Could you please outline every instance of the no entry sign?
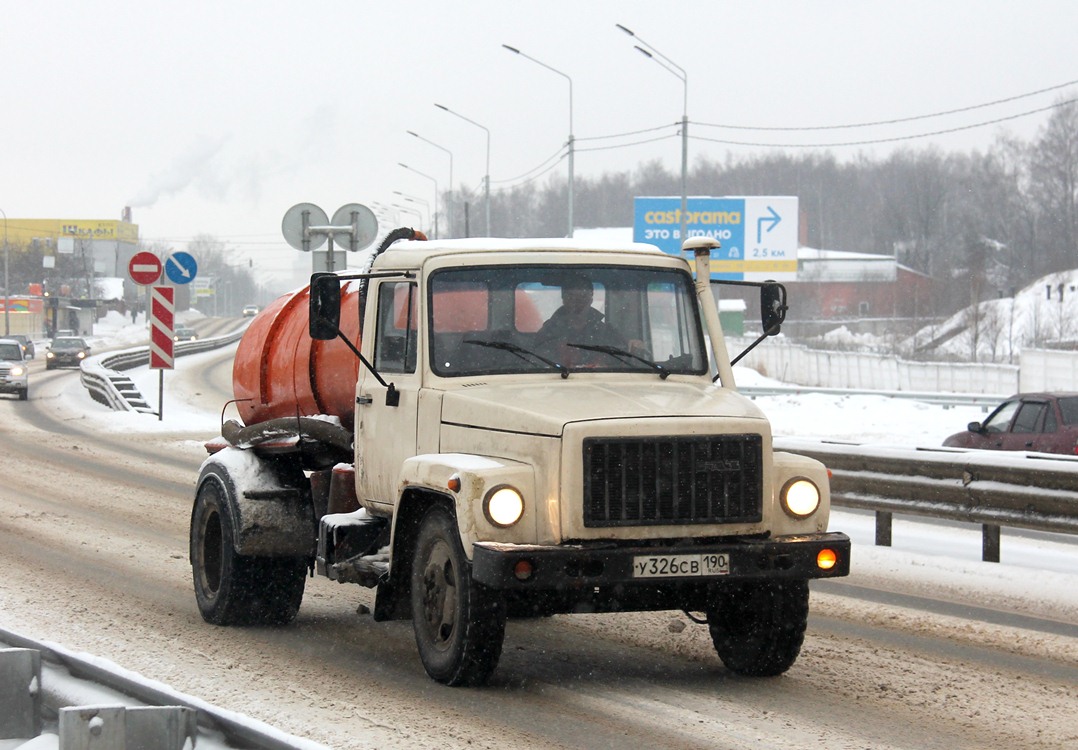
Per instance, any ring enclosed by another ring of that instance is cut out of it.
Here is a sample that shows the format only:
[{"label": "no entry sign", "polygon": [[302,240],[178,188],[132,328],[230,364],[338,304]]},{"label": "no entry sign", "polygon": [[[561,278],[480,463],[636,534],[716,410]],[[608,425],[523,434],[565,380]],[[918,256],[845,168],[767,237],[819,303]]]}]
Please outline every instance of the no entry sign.
[{"label": "no entry sign", "polygon": [[153,252],[142,251],[135,254],[129,263],[129,274],[134,283],[146,286],[156,283],[162,274],[162,265],[160,260]]}]

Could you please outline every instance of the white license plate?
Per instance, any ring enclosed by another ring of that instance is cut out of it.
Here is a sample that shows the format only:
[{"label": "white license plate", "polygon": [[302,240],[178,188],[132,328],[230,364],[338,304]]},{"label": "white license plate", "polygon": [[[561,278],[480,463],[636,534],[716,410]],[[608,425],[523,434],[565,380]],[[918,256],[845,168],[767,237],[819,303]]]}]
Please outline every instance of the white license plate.
[{"label": "white license plate", "polygon": [[723,576],[730,573],[729,555],[724,553],[704,553],[706,554],[677,555],[633,556],[633,578],[665,578]]}]

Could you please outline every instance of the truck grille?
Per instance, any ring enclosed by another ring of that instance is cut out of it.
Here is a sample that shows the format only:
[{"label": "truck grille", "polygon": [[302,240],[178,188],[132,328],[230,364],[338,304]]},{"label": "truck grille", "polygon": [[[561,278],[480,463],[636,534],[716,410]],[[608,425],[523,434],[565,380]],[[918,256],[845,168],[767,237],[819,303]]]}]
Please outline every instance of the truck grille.
[{"label": "truck grille", "polygon": [[590,438],[584,440],[584,525],[588,527],[647,525],[737,523],[759,522],[762,517],[762,437],[756,434],[618,439]]}]

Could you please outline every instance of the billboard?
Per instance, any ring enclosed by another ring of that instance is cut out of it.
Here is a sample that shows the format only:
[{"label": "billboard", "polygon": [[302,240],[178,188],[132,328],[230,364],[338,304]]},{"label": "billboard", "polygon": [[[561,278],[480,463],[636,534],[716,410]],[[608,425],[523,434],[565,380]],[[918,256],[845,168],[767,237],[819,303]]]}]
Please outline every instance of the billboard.
[{"label": "billboard", "polygon": [[[688,237],[707,236],[718,240],[722,246],[712,252],[710,266],[713,277],[736,280],[795,280],[797,271],[798,221],[798,198],[793,196],[752,197],[689,197],[686,202],[686,233]],[[681,197],[636,197],[634,201],[634,241],[653,244],[669,254],[680,254]]]}]

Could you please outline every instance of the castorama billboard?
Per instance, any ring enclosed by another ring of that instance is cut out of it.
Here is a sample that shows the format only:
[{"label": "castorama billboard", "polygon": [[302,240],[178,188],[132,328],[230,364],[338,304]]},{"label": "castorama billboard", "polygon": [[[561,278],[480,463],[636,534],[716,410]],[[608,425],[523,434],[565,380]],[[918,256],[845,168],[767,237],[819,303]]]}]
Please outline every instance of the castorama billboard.
[{"label": "castorama billboard", "polygon": [[[722,246],[712,252],[710,264],[712,275],[717,278],[758,281],[770,279],[779,281],[796,279],[798,235],[798,198],[790,196],[768,197],[689,197],[686,202],[685,228],[687,237],[706,236],[717,239]],[[681,197],[639,197],[634,199],[634,241],[653,244],[669,254],[680,254]]]}]

